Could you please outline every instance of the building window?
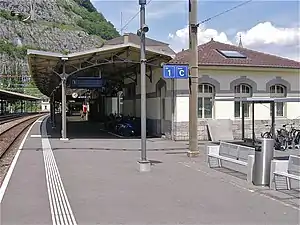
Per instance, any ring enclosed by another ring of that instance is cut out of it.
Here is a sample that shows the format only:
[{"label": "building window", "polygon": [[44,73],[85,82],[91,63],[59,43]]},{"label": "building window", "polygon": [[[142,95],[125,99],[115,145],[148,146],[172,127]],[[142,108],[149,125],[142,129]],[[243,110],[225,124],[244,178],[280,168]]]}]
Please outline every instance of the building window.
[{"label": "building window", "polygon": [[[286,97],[287,92],[286,91],[286,87],[282,85],[274,85],[270,87],[270,97],[273,98],[282,98]],[[278,102],[276,103],[275,104],[275,112],[276,112],[275,116],[279,117],[283,117],[285,113],[284,112],[285,104],[282,102]]]},{"label": "building window", "polygon": [[[238,84],[240,85],[236,85],[234,89],[235,94],[235,98],[234,109],[235,118],[241,118],[242,116],[242,105],[241,98],[251,97],[252,95],[252,87],[246,84]],[[246,118],[249,118],[250,116],[250,104],[248,103],[244,103],[244,114]]]},{"label": "building window", "polygon": [[198,86],[198,118],[212,118],[213,116],[213,101],[215,94],[215,87],[209,84],[202,84]]}]

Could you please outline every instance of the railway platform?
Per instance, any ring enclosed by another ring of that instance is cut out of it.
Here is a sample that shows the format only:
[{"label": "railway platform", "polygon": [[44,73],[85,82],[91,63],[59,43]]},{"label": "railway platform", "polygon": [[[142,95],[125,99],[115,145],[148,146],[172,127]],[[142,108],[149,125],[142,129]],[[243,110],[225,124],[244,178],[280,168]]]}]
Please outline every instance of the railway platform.
[{"label": "railway platform", "polygon": [[[286,194],[272,191],[266,188],[249,186],[246,181],[226,173],[210,169],[206,165],[204,152],[199,158],[192,159],[187,158],[184,150],[180,150],[186,144],[182,144],[177,148],[163,149],[163,147],[149,147],[148,157],[152,162],[153,169],[148,173],[138,173],[137,165],[140,155],[137,147],[130,147],[136,140],[120,139],[100,130],[103,138],[82,137],[72,128],[77,127],[76,123],[69,123],[68,131],[70,139],[66,141],[59,140],[58,130],[52,129],[48,119],[38,119],[24,140],[24,144],[19,151],[1,188],[1,225],[42,224],[48,225],[101,224],[227,224],[235,225],[239,224],[292,224],[298,224],[299,218],[299,206],[295,199],[288,198]],[[97,129],[96,125],[81,123],[80,133],[85,134],[85,128]],[[163,140],[157,140],[156,146],[162,146]]]}]

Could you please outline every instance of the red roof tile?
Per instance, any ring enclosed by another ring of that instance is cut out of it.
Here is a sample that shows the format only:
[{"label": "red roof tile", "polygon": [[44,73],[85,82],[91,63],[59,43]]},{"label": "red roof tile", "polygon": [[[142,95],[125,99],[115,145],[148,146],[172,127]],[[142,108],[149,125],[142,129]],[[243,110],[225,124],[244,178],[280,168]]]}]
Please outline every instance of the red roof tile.
[{"label": "red roof tile", "polygon": [[[300,62],[295,61],[281,57],[276,56],[236,46],[222,43],[212,40],[209,42],[198,46],[199,65],[214,66],[235,66],[258,67],[262,67],[285,68],[289,68],[300,69]],[[179,52],[174,59],[169,62],[174,63],[185,64],[189,62],[189,50],[184,50],[186,51]],[[237,51],[246,56],[246,58],[227,58],[216,50]]]}]

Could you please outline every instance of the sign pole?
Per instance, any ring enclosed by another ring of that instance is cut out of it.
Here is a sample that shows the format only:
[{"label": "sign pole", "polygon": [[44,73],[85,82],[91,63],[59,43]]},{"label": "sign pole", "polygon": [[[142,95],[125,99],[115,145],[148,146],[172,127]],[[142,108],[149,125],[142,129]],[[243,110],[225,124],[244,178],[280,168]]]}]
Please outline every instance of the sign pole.
[{"label": "sign pole", "polygon": [[190,45],[189,46],[191,54],[190,61],[190,80],[189,84],[190,84],[189,107],[189,150],[187,155],[190,157],[194,157],[199,155],[198,144],[198,53],[197,44],[198,46],[197,33],[198,26],[197,23],[197,0],[189,0],[189,41]]},{"label": "sign pole", "polygon": [[140,35],[141,40],[140,45],[140,64],[141,86],[141,161],[139,161],[139,168],[140,172],[146,172],[150,171],[150,163],[147,159],[146,150],[146,100],[146,63],[145,42],[145,33],[147,32],[145,23],[145,10],[146,0],[139,0],[140,10],[140,30],[138,31]]}]

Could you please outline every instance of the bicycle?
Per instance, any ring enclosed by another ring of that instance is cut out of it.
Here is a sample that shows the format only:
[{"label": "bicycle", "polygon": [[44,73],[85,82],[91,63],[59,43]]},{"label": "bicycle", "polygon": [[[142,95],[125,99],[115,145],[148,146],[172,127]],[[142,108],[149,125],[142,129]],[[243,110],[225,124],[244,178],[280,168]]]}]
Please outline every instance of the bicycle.
[{"label": "bicycle", "polygon": [[294,123],[290,125],[292,126],[291,127],[289,135],[290,140],[289,145],[290,146],[294,149],[299,149],[300,147],[300,130],[295,128],[294,126],[293,128]]},{"label": "bicycle", "polygon": [[288,140],[287,135],[288,133],[286,129],[281,128],[278,130],[276,130],[275,137],[273,137],[272,132],[273,131],[272,126],[271,126],[267,124],[264,126],[269,127],[270,127],[270,130],[263,133],[261,135],[262,138],[274,138],[275,141],[274,146],[276,150],[281,150],[285,151],[288,147]]}]

